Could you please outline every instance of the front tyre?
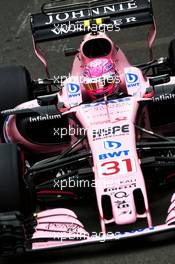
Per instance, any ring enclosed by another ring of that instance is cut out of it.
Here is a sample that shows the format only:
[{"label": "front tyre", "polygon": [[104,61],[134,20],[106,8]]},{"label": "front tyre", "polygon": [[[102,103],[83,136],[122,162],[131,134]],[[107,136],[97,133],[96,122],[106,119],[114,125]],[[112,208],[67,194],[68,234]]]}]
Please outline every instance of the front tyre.
[{"label": "front tyre", "polygon": [[31,78],[29,73],[25,67],[19,66],[2,66],[4,67],[0,67],[0,111],[13,108],[20,104],[30,100],[32,99]]},{"label": "front tyre", "polygon": [[171,71],[172,71],[172,75],[175,76],[175,39],[174,39],[170,42],[169,49],[169,60]]},{"label": "front tyre", "polygon": [[32,214],[34,211],[34,207],[29,186],[25,184],[23,176],[24,172],[24,164],[22,156],[20,151],[16,144],[0,144],[0,255],[7,256],[15,255],[20,252],[25,252],[27,239],[31,237],[33,232],[34,224]]}]

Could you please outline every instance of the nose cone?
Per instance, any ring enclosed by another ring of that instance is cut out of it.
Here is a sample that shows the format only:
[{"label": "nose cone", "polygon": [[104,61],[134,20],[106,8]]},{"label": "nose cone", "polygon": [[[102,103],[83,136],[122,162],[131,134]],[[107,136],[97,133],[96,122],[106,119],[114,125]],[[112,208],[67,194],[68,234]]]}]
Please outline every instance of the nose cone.
[{"label": "nose cone", "polygon": [[117,225],[122,225],[131,224],[137,221],[137,217],[136,209],[133,196],[131,193],[128,197],[120,199],[120,193],[118,198],[111,197],[112,206],[113,216],[114,220]]}]

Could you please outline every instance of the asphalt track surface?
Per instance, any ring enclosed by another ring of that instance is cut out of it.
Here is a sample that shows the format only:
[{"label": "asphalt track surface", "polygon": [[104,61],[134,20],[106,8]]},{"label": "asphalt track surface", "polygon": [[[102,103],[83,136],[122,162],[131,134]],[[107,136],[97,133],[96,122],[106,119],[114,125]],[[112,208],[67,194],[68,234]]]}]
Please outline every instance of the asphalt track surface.
[{"label": "asphalt track surface", "polygon": [[[31,263],[35,264],[40,263],[44,264],[49,263],[55,264],[60,263],[106,263],[131,264],[139,263],[162,264],[175,263],[175,237],[172,233],[171,236],[137,241],[126,242],[122,243],[118,242],[114,244],[102,244],[99,246],[92,246],[49,253],[34,254],[13,260],[8,261],[8,263]],[[28,1],[22,0],[0,0],[0,65],[15,64],[25,65],[31,73],[33,79],[40,77],[44,77],[44,71],[40,62],[36,59],[33,50],[28,15],[30,13],[39,11],[39,6],[45,1],[37,0],[32,0]],[[157,23],[157,37],[154,46],[154,51],[155,57],[167,56],[168,49],[168,45],[171,39],[175,38],[175,0],[153,0],[154,11]],[[145,40],[145,29],[140,28],[136,30],[130,29],[120,33],[113,34],[113,39],[118,43],[125,52],[132,64],[140,63],[147,60],[147,54]],[[54,75],[68,74],[71,67],[72,58],[68,59],[63,57],[63,49],[67,47],[78,47],[80,38],[68,39],[47,44],[45,47],[48,54],[48,58],[51,71]],[[0,259],[0,264],[7,263],[7,260]],[[157,203],[161,206],[159,202]]]}]

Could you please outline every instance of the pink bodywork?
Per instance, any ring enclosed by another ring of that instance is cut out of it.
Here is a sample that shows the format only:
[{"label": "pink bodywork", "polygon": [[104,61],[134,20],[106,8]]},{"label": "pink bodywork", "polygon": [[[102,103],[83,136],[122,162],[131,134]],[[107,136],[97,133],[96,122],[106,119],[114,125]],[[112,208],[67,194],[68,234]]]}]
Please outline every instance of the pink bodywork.
[{"label": "pink bodywork", "polygon": [[[149,81],[144,78],[141,71],[137,68],[131,66],[123,53],[105,34],[100,33],[96,36],[90,34],[86,35],[80,47],[80,52],[75,58],[71,74],[72,77],[65,81],[62,93],[58,95],[59,100],[64,102],[65,106],[69,111],[65,114],[74,113],[81,124],[87,131],[88,142],[93,155],[94,174],[96,189],[96,194],[102,233],[106,236],[106,225],[113,222],[117,225],[122,225],[135,223],[138,218],[146,218],[149,230],[143,230],[143,234],[149,232],[155,231],[152,225],[151,215],[149,209],[147,194],[144,179],[140,165],[140,161],[136,151],[135,122],[139,105],[139,101],[146,100],[144,96],[149,85]],[[113,61],[120,78],[120,89],[131,96],[120,99],[115,99],[96,103],[82,104],[83,100],[87,97],[86,92],[82,84],[75,80],[75,76],[81,77],[85,66],[91,59],[86,57],[83,53],[83,44],[93,38],[106,38],[111,44],[112,48],[110,54],[104,57]],[[33,238],[53,238],[56,234],[61,239],[75,233],[71,230],[76,230],[75,234],[80,238],[84,238],[83,242],[67,241],[56,241],[41,243],[37,243],[37,239],[33,245],[33,249],[44,248],[74,244],[80,244],[89,241],[93,242],[100,239],[92,239],[85,230],[83,225],[79,221],[74,213],[66,209],[53,209],[56,211],[50,210],[38,214],[38,223]],[[23,145],[31,151],[46,152],[54,152],[62,150],[59,146],[41,146],[35,145],[23,138],[19,133],[16,127],[14,116],[10,116],[6,123],[5,130],[6,137],[12,142],[16,142]],[[145,212],[141,215],[137,214],[134,199],[133,193],[135,189],[140,189],[143,195],[145,206]],[[113,215],[111,219],[106,219],[103,211],[102,200],[102,196],[109,196],[111,203]],[[17,107],[17,109],[38,106],[37,101],[36,100],[23,104]],[[169,224],[174,216],[174,199],[169,210],[169,215],[167,221]],[[156,232],[169,227],[167,224],[162,226],[156,227]],[[79,87],[75,94],[69,89],[71,84],[74,87]],[[109,239],[117,239],[112,235]],[[69,228],[72,224],[73,229]]]},{"label": "pink bodywork", "polygon": [[[87,97],[87,93],[81,83],[82,77],[83,72],[86,64],[90,62],[92,59],[87,58],[83,53],[82,49],[84,44],[88,41],[95,38],[104,38],[108,40],[111,44],[112,49],[110,53],[105,58],[109,59],[113,61],[116,69],[120,77],[120,86],[122,90],[126,90],[124,70],[126,67],[130,67],[130,65],[126,58],[124,54],[112,41],[108,36],[101,32],[96,36],[90,34],[86,35],[83,42],[81,43],[80,50],[79,54],[75,57],[71,74],[72,77],[66,80],[64,88],[62,94],[58,94],[59,100],[64,102],[65,107],[69,108],[76,105],[82,103],[82,100]],[[16,126],[15,116],[10,116],[6,123],[4,131],[5,136],[10,142],[14,142],[19,144],[30,150],[30,151],[34,151],[42,153],[52,153],[59,152],[64,150],[66,146],[64,145],[60,145],[50,146],[34,144],[25,139],[19,132]],[[69,98],[67,86],[70,82],[81,86],[80,87],[81,92],[78,97]],[[39,106],[36,100],[24,103],[16,107],[16,109],[20,109],[31,108]]]}]

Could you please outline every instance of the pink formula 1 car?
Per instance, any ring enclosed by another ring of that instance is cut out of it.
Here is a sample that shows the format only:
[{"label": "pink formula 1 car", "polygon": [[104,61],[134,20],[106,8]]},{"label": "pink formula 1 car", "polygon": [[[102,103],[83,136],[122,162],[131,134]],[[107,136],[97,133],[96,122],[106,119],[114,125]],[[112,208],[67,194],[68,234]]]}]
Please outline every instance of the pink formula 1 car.
[{"label": "pink formula 1 car", "polygon": [[[36,54],[45,66],[47,79],[31,81],[28,71],[21,67],[4,67],[0,69],[1,144],[0,149],[0,253],[7,256],[19,253],[95,243],[120,240],[128,238],[155,234],[175,230],[175,184],[174,180],[175,156],[175,119],[173,114],[175,100],[175,41],[170,42],[169,58],[153,59],[151,49],[156,31],[151,3],[149,0],[103,1],[94,0],[87,3],[62,5],[62,0],[42,5],[42,13],[31,15],[31,22],[34,47]],[[148,40],[151,59],[147,64],[131,66],[122,50],[104,33],[111,30],[117,31],[125,27],[142,25],[151,24]],[[79,49],[70,48],[65,51],[65,55],[75,55],[72,71],[68,78],[52,79],[46,61],[39,47],[40,42],[74,36],[81,34],[85,35]],[[166,205],[163,201],[168,197]]]}]

